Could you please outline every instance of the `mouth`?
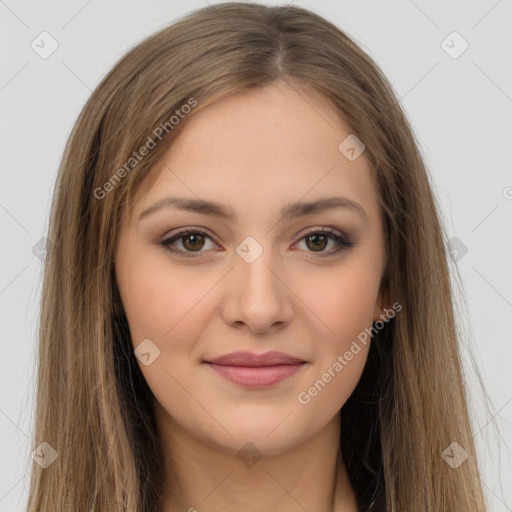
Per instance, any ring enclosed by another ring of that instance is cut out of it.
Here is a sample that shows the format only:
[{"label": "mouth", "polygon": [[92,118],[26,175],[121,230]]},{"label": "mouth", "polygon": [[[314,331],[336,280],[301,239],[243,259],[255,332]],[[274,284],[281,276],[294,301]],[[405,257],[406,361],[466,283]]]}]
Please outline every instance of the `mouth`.
[{"label": "mouth", "polygon": [[203,363],[210,367],[220,376],[240,386],[255,388],[259,388],[272,386],[282,381],[296,373],[305,366],[308,362],[291,355],[273,351],[262,354],[256,354],[244,351],[231,353],[217,358],[203,361]]}]

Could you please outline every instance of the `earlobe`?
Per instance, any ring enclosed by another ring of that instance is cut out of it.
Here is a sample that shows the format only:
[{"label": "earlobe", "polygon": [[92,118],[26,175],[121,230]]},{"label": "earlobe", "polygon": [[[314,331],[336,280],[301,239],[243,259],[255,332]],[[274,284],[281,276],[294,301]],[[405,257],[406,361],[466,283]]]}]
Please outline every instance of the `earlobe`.
[{"label": "earlobe", "polygon": [[390,309],[389,303],[390,303],[386,293],[385,293],[380,289],[375,304],[373,314],[373,322],[375,322],[382,319],[382,315],[386,316],[386,310]]}]

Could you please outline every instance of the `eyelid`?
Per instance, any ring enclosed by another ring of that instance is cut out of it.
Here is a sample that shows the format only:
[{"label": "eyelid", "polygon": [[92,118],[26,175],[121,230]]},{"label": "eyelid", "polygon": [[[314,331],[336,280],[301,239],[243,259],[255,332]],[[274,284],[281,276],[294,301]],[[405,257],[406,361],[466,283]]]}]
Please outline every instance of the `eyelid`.
[{"label": "eyelid", "polygon": [[[308,236],[315,234],[326,234],[332,240],[338,243],[337,248],[327,251],[320,251],[316,255],[314,251],[308,251],[313,258],[326,258],[337,255],[338,253],[355,245],[347,234],[335,228],[327,226],[323,226],[318,228],[307,228],[299,237],[292,245],[299,243]],[[169,245],[179,239],[180,235],[191,234],[207,235],[212,241],[219,246],[221,245],[213,234],[209,229],[197,226],[188,226],[172,231],[170,235],[165,235],[158,243],[171,253],[188,258],[192,258],[201,257],[201,253],[206,251],[186,251],[174,249]]]},{"label": "eyelid", "polygon": [[335,236],[349,243],[350,240],[348,235],[342,231],[332,227],[328,226],[322,226],[318,228],[308,228],[294,236],[300,237],[296,240],[298,241],[302,240],[305,236],[316,233],[324,232]]},{"label": "eyelid", "polygon": [[200,234],[207,234],[213,240],[220,245],[216,238],[216,236],[207,228],[192,225],[182,228],[178,228],[170,232],[162,237],[162,241],[165,241],[175,237],[181,234],[186,234],[192,232],[197,232]]}]

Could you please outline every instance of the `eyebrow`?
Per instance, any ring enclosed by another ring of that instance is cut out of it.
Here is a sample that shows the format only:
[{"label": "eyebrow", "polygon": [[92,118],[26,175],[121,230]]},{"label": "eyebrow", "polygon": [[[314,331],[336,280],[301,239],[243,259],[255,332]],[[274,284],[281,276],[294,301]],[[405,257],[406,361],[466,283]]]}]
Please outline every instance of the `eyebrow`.
[{"label": "eyebrow", "polygon": [[[139,220],[163,208],[171,208],[184,210],[206,215],[213,215],[231,221],[236,220],[236,213],[231,207],[212,201],[191,198],[173,197],[166,197],[157,201],[142,212],[139,218]],[[321,213],[328,210],[340,208],[344,208],[353,211],[359,215],[364,221],[368,223],[368,217],[362,206],[358,203],[346,197],[330,196],[307,202],[299,202],[286,205],[281,209],[281,218],[287,220],[311,214]]]}]

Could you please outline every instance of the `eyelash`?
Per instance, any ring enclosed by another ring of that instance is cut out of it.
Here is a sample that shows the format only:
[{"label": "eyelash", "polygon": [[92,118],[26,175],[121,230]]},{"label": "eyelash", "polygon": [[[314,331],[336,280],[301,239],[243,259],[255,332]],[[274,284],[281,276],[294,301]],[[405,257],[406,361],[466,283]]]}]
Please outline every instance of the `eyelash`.
[{"label": "eyelash", "polygon": [[[205,251],[199,251],[196,253],[173,249],[170,244],[177,240],[182,236],[186,234],[191,235],[189,234],[205,235],[215,243],[216,243],[211,234],[205,230],[194,228],[186,228],[159,242],[160,245],[170,252],[177,255],[189,258],[201,257],[200,253]],[[328,235],[329,238],[337,243],[338,247],[333,250],[317,255],[313,254],[313,258],[323,258],[333,256],[347,248],[353,247],[355,245],[344,235],[340,235],[328,228],[325,227],[319,230],[313,230],[305,234],[299,241],[300,241],[307,237],[315,234]]]}]

